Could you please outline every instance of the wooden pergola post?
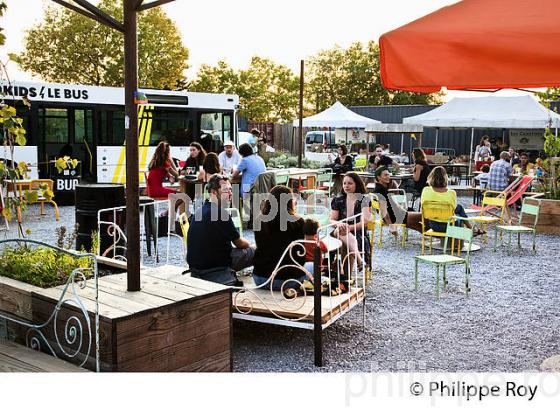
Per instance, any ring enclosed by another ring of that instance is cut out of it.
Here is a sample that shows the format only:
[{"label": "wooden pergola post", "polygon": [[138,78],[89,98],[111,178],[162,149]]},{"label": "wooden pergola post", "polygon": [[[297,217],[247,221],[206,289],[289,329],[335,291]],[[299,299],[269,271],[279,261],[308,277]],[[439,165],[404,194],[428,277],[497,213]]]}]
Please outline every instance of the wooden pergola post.
[{"label": "wooden pergola post", "polygon": [[119,31],[124,34],[124,81],[125,103],[125,132],[126,154],[126,200],[127,204],[126,225],[127,247],[127,291],[140,291],[140,235],[139,212],[139,170],[138,147],[138,124],[137,107],[134,101],[134,94],[138,88],[138,62],[137,39],[137,13],[144,10],[175,1],[173,0],[155,0],[148,2],[144,0],[123,0],[123,24],[86,0],[51,0],[56,3]]}]

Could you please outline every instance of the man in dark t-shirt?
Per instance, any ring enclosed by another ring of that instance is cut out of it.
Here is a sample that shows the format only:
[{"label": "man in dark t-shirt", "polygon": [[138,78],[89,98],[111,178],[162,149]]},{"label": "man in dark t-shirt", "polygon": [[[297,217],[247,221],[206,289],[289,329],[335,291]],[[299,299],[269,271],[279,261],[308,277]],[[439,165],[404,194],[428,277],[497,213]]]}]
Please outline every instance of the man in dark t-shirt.
[{"label": "man in dark t-shirt", "polygon": [[234,272],[252,265],[255,249],[247,240],[241,237],[226,209],[231,202],[232,192],[231,184],[228,178],[220,175],[214,175],[208,183],[208,189],[210,193],[210,200],[205,202],[195,213],[191,219],[188,232],[187,259],[192,276],[203,279],[228,285],[235,285],[237,280]]},{"label": "man in dark t-shirt", "polygon": [[375,146],[375,150],[374,155],[370,156],[369,161],[370,167],[374,170],[381,166],[388,168],[391,166],[395,167],[398,171],[400,165],[391,158],[383,154],[383,147],[379,144]]}]

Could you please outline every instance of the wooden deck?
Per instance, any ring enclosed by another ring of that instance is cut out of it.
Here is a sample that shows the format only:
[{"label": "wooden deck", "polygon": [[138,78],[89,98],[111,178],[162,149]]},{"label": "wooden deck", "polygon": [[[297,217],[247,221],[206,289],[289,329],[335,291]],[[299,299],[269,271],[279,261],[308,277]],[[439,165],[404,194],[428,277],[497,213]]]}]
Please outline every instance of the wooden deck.
[{"label": "wooden deck", "polygon": [[4,340],[0,340],[0,372],[86,372],[86,370],[76,366],[50,355],[36,351],[19,344],[14,343]]},{"label": "wooden deck", "polygon": [[[126,273],[99,277],[100,350],[102,370],[109,371],[231,371],[231,290],[224,286],[183,275],[184,268],[166,265],[156,268],[141,268],[141,292],[127,292]],[[52,303],[60,297],[63,286],[55,288],[42,289],[34,293],[34,305],[46,314],[52,310]],[[88,281],[86,289],[78,289],[78,294],[88,311],[93,313],[95,304],[95,290],[93,281]],[[70,312],[61,316],[66,319]]]},{"label": "wooden deck", "polygon": [[[250,314],[254,314],[274,317],[278,316],[292,320],[299,320],[305,322],[313,322],[313,318],[314,300],[313,295],[308,293],[306,297],[300,296],[298,298],[289,300],[284,299],[280,292],[261,289],[257,289],[240,293],[233,292],[234,313],[241,313],[249,310],[248,306],[252,307]],[[321,301],[321,311],[322,323],[325,324],[334,317],[363,300],[364,296],[364,292],[363,288],[352,288],[349,293],[342,294],[337,296],[322,296]],[[251,278],[243,278],[246,287],[250,289],[255,286]],[[236,303],[238,307],[234,307]]]}]

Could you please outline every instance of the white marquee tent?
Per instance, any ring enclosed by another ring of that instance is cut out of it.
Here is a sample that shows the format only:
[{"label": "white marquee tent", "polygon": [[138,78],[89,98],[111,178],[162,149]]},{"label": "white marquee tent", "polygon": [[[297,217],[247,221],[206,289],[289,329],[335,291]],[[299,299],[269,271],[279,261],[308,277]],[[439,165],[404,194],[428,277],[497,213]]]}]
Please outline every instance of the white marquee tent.
[{"label": "white marquee tent", "polygon": [[[450,128],[471,128],[471,158],[474,141],[474,128],[497,128],[520,129],[543,129],[547,127],[559,129],[560,123],[560,115],[544,107],[531,95],[510,97],[492,96],[473,98],[455,98],[440,107],[420,115],[404,118],[402,123],[420,125],[427,127]],[[436,150],[437,148],[437,130],[436,132]]]},{"label": "white marquee tent", "polygon": [[[347,108],[341,103],[337,101],[337,102],[327,109],[315,115],[303,119],[303,127],[319,127],[342,128],[364,128],[369,125],[374,124],[379,124],[382,122],[363,116],[359,115]],[[293,120],[293,127],[299,127],[299,120]]]}]

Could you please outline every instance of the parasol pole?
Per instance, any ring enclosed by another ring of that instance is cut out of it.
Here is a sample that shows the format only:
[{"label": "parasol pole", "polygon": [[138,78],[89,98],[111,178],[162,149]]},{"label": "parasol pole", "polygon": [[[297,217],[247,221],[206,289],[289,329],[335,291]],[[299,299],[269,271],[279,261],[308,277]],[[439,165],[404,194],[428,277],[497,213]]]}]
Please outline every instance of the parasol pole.
[{"label": "parasol pole", "polygon": [[472,175],[472,161],[474,137],[474,127],[472,127],[471,130],[471,140],[470,145],[469,164],[469,176]]}]

